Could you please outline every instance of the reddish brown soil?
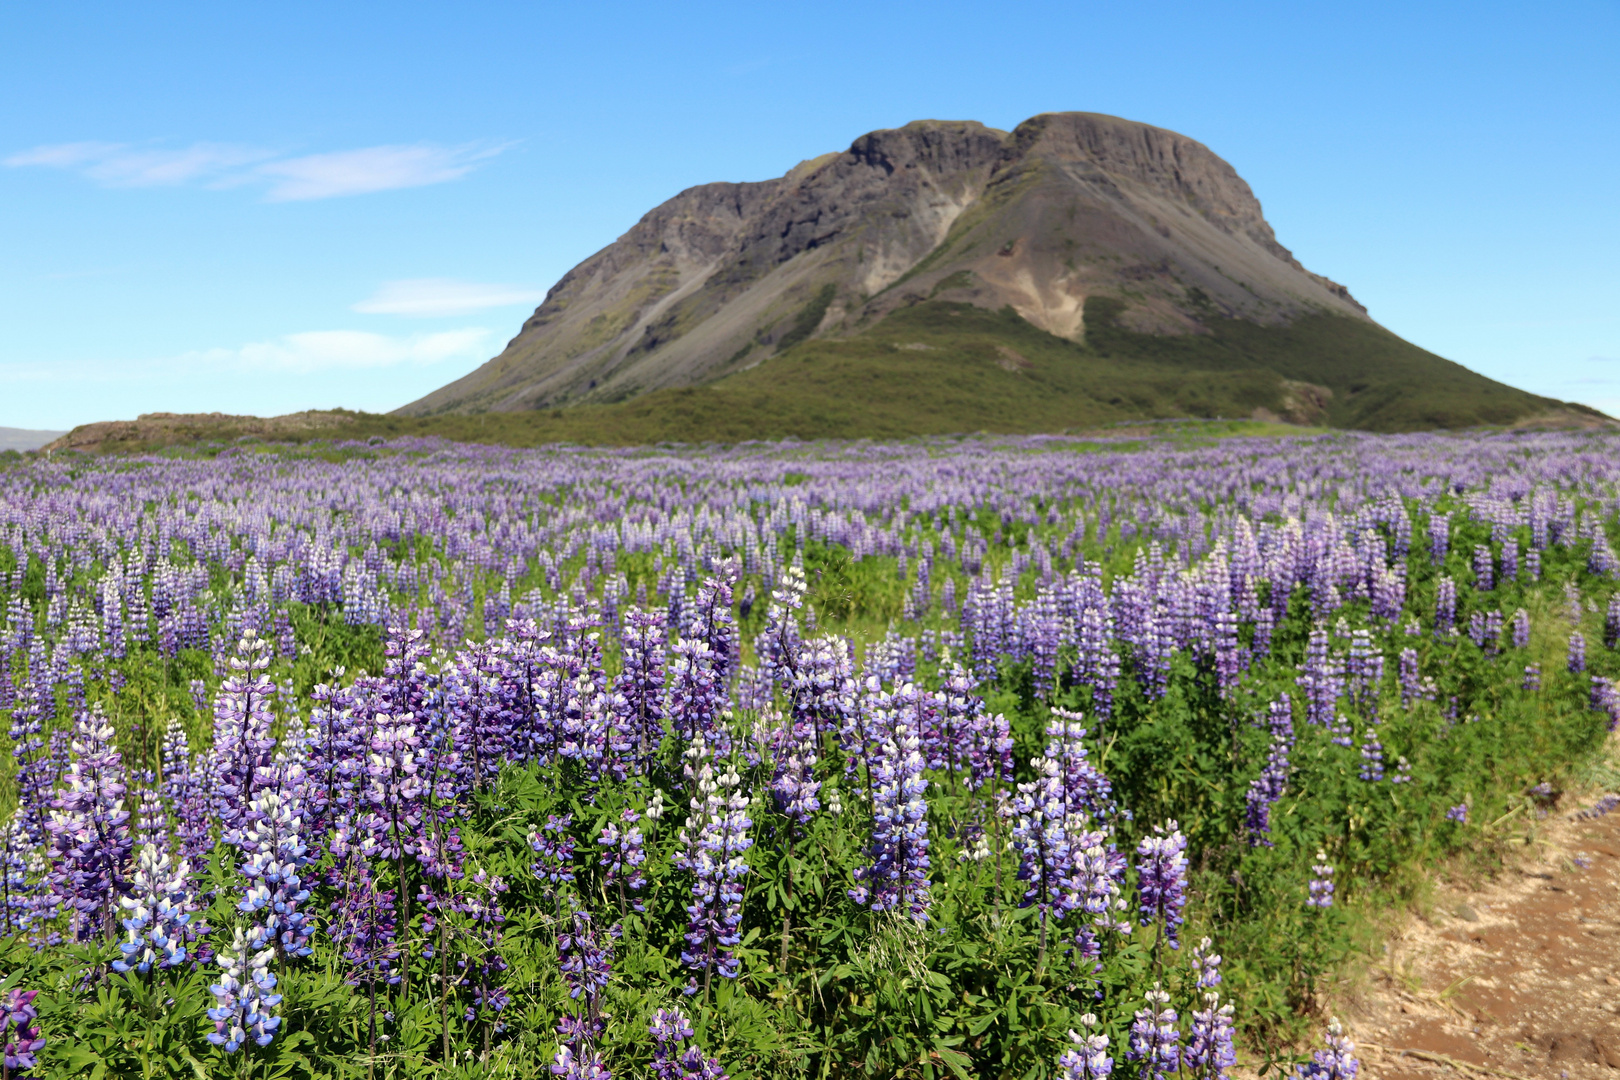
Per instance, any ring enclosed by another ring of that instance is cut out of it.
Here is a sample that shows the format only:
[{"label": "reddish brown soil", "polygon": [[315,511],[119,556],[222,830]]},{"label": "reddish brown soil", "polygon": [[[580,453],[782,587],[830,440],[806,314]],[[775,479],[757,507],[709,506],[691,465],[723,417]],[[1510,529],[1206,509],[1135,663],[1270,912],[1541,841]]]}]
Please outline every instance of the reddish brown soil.
[{"label": "reddish brown soil", "polygon": [[1445,889],[1427,918],[1416,919],[1390,942],[1369,988],[1346,1007],[1345,1024],[1362,1050],[1363,1076],[1373,1080],[1401,1080],[1442,1075],[1620,1079],[1620,859],[1620,811],[1596,819],[1550,818],[1540,824],[1517,864],[1478,890]]}]

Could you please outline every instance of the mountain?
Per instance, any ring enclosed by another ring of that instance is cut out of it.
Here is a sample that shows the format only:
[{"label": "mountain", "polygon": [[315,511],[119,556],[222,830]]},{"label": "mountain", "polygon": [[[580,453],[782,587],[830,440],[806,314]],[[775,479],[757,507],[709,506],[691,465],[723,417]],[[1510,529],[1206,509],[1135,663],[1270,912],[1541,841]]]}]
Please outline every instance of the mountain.
[{"label": "mountain", "polygon": [[[990,430],[1029,430],[1031,408],[1043,414],[1039,430],[1159,416],[1239,415],[1385,430],[1512,423],[1575,409],[1491,381],[1406,342],[1375,323],[1344,286],[1306,270],[1277,240],[1250,188],[1230,165],[1192,138],[1098,113],[1037,115],[1008,133],[971,122],[922,121],[860,137],[846,150],[805,161],[777,180],[692,187],[647,214],[626,234],[567,273],[498,357],[398,412],[411,417],[579,407],[611,428],[677,403],[681,388],[701,388],[698,405],[746,404],[762,421],[740,425],[743,438],[805,433],[804,410],[849,420],[810,426],[818,434],[922,434],[963,422]],[[925,375],[961,387],[956,398],[884,405],[870,395],[916,397],[913,381]],[[656,438],[667,424],[629,423]],[[792,370],[789,356],[811,362],[814,372]],[[719,426],[739,435],[735,416]]]},{"label": "mountain", "polygon": [[0,453],[7,450],[24,451],[38,450],[67,433],[61,431],[41,430],[0,427]]}]

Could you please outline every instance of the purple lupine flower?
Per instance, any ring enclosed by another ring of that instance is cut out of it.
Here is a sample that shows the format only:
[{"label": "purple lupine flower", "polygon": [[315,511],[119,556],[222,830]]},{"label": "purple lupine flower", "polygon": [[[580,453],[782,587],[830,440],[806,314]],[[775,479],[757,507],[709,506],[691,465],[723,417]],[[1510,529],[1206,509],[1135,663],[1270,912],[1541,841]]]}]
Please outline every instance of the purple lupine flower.
[{"label": "purple lupine flower", "polygon": [[[366,710],[362,707],[356,716],[357,693],[364,693],[364,687],[338,687],[318,682],[311,691],[313,703],[308,720],[310,736],[306,754],[305,808],[309,835],[316,844],[325,844],[329,835],[335,831],[341,838],[353,834],[357,810],[357,794],[365,763],[365,737],[360,728]],[[346,671],[340,666],[332,671],[332,678],[341,678]]]},{"label": "purple lupine flower", "polygon": [[271,733],[274,718],[269,701],[278,690],[265,672],[270,664],[269,644],[251,631],[246,630],[228,664],[232,674],[222,683],[214,704],[214,738],[210,753],[213,812],[227,836],[247,824],[252,797],[272,783],[271,770],[275,743]]},{"label": "purple lupine flower", "polygon": [[419,724],[427,724],[439,706],[438,679],[430,673],[426,665],[430,650],[425,631],[397,619],[390,622],[384,642],[383,702],[382,711],[397,715],[410,715]]},{"label": "purple lupine flower", "polygon": [[1334,897],[1333,866],[1327,862],[1325,853],[1319,851],[1312,866],[1313,877],[1309,884],[1306,905],[1324,909],[1332,906]]},{"label": "purple lupine flower", "polygon": [[160,795],[154,788],[155,776],[149,769],[137,774],[132,778],[139,786],[135,792],[136,810],[133,818],[132,833],[136,850],[146,844],[152,844],[161,848],[168,846],[169,833],[167,813]]},{"label": "purple lupine flower", "polygon": [[1233,1041],[1233,1005],[1222,1003],[1218,992],[1203,994],[1204,1009],[1193,1011],[1191,1036],[1183,1060],[1190,1075],[1201,1080],[1224,1080],[1228,1069],[1237,1063]]},{"label": "purple lupine flower", "polygon": [[1511,620],[1511,635],[1512,647],[1519,649],[1527,648],[1529,644],[1531,625],[1529,614],[1524,608],[1519,608],[1514,613]]},{"label": "purple lupine flower", "polygon": [[498,721],[509,754],[514,761],[548,761],[554,749],[556,736],[551,713],[554,708],[551,699],[558,691],[559,657],[554,648],[544,643],[550,632],[541,630],[533,618],[508,621],[504,662],[499,671],[496,691],[501,697],[499,704],[489,706],[506,710]]},{"label": "purple lupine flower", "polygon": [[926,786],[920,736],[914,724],[915,712],[904,707],[904,691],[917,692],[908,684],[894,697],[873,685],[861,707],[875,751],[869,765],[873,826],[869,849],[871,864],[856,871],[858,886],[849,893],[857,903],[870,904],[873,911],[901,910],[917,922],[926,921],[930,898]]},{"label": "purple lupine flower", "polygon": [[1274,846],[1269,838],[1271,807],[1285,794],[1291,770],[1289,756],[1292,745],[1291,724],[1287,715],[1286,694],[1281,701],[1284,712],[1281,722],[1289,726],[1284,730],[1278,731],[1277,702],[1272,705],[1273,725],[1272,739],[1266,763],[1259,776],[1251,782],[1246,797],[1245,826],[1250,846]]},{"label": "purple lupine flower", "polygon": [[1355,1045],[1343,1032],[1341,1024],[1336,1017],[1330,1020],[1325,1040],[1327,1048],[1314,1052],[1312,1061],[1297,1066],[1295,1076],[1300,1080],[1354,1080],[1359,1070],[1359,1063],[1355,1055]]},{"label": "purple lupine flower", "polygon": [[687,1043],[695,1037],[689,1020],[677,1009],[665,1010],[659,1009],[655,1013],[648,1030],[655,1040],[652,1074],[655,1080],[729,1080],[718,1059],[707,1056],[695,1042]]},{"label": "purple lupine flower", "polygon": [[192,914],[188,864],[183,860],[176,864],[168,854],[150,843],[142,847],[130,885],[130,895],[120,898],[119,903],[130,915],[121,921],[129,936],[119,947],[124,957],[111,963],[113,970],[123,973],[133,970],[145,975],[154,965],[161,970],[178,966],[186,961],[185,937]]},{"label": "purple lupine flower", "polygon": [[1611,595],[1605,615],[1603,641],[1606,647],[1613,649],[1620,649],[1620,590]]},{"label": "purple lupine flower", "polygon": [[642,815],[628,808],[621,812],[620,819],[622,826],[611,821],[605,824],[596,842],[605,850],[599,859],[599,865],[605,867],[604,886],[617,891],[622,915],[627,906],[638,912],[645,912],[644,902],[636,895],[647,883],[642,868],[646,860],[644,834],[636,824]]},{"label": "purple lupine flower", "polygon": [[[606,775],[613,779],[624,780],[634,763],[634,743],[631,733],[623,728],[613,710],[598,663],[593,663],[590,670],[583,671],[568,685],[559,726],[558,756],[580,762],[588,779],[594,782]],[[599,656],[599,651],[594,643],[589,648]]]},{"label": "purple lupine flower", "polygon": [[1583,821],[1593,820],[1605,816],[1620,805],[1620,795],[1613,793],[1607,793],[1599,798],[1593,805],[1578,812],[1574,815],[1575,819]]},{"label": "purple lupine flower", "polygon": [[116,899],[126,892],[128,869],[133,842],[128,825],[129,813],[122,807],[125,790],[122,757],[113,746],[114,730],[105,717],[99,711],[79,713],[71,746],[74,757],[65,777],[65,790],[54,800],[46,827],[50,837],[50,890],[56,902],[70,909],[75,940],[86,941],[101,939],[115,930],[114,910]]},{"label": "purple lupine flower", "polygon": [[1396,785],[1408,783],[1412,780],[1409,760],[1402,755],[1398,755],[1394,775],[1390,778],[1389,782]]},{"label": "purple lupine flower", "polygon": [[567,1030],[571,1042],[577,1043],[579,1035],[592,1040],[602,1032],[604,1024],[601,1014],[600,999],[611,977],[614,954],[612,940],[619,938],[619,928],[615,926],[609,929],[605,939],[596,929],[590,915],[576,909],[570,916],[565,932],[557,935],[559,967],[572,999],[579,1002],[584,1011],[581,1015],[572,1017]]},{"label": "purple lupine flower", "polygon": [[1449,576],[1443,576],[1438,580],[1436,605],[1434,621],[1434,633],[1437,638],[1452,636],[1455,632],[1455,624],[1457,597],[1455,581]]},{"label": "purple lupine flower", "polygon": [[[46,836],[45,822],[48,814],[55,777],[44,736],[47,699],[54,711],[54,694],[46,695],[37,687],[12,709],[9,733],[13,743],[14,775],[25,833],[31,847],[43,843]],[[0,684],[10,687],[9,671],[0,670]],[[30,662],[30,673],[34,673],[34,664]]]},{"label": "purple lupine flower", "polygon": [[830,734],[838,734],[847,752],[851,746],[859,716],[855,701],[856,690],[848,642],[841,638],[823,636],[804,643],[792,658],[793,667],[778,666],[777,675],[788,699],[788,714],[792,723],[809,725],[814,731],[818,742]]},{"label": "purple lupine flower", "polygon": [[1592,710],[1606,715],[1609,719],[1609,730],[1613,731],[1620,727],[1620,689],[1615,680],[1592,674],[1589,703]]},{"label": "purple lupine flower", "polygon": [[1209,989],[1221,984],[1220,964],[1224,961],[1221,956],[1212,952],[1213,941],[1209,937],[1205,937],[1193,949],[1190,964],[1195,976],[1195,985],[1197,989]]},{"label": "purple lupine flower", "polygon": [[1168,611],[1162,610],[1161,602],[1149,608],[1144,621],[1137,664],[1145,696],[1150,700],[1159,700],[1167,693],[1172,657],[1176,647]]},{"label": "purple lupine flower", "polygon": [[1178,929],[1183,921],[1182,910],[1186,902],[1185,893],[1188,863],[1185,853],[1188,842],[1173,819],[1164,826],[1156,826],[1153,835],[1145,838],[1138,844],[1138,898],[1139,918],[1143,925],[1162,923],[1164,937],[1172,949],[1179,949]]},{"label": "purple lupine flower", "polygon": [[499,898],[509,888],[503,879],[480,869],[467,879],[468,888],[458,899],[457,910],[469,921],[474,948],[456,962],[461,972],[459,983],[471,990],[471,1000],[463,1014],[464,1023],[481,1025],[485,1033],[485,1047],[487,1051],[489,1033],[503,1029],[499,1019],[510,1000],[508,991],[500,982],[509,966],[502,953],[504,915]]},{"label": "purple lupine flower", "polygon": [[[1078,652],[1074,676],[1076,682],[1090,687],[1092,709],[1100,719],[1107,720],[1112,714],[1113,702],[1120,672],[1120,659],[1108,643],[1112,636],[1108,613],[1102,593],[1099,567],[1096,571],[1091,602],[1081,609],[1076,628]],[[1091,563],[1087,565],[1087,580],[1092,581]]]},{"label": "purple lupine flower", "polygon": [[1071,911],[1084,910],[1090,919],[1076,931],[1076,949],[1083,958],[1094,958],[1099,954],[1098,929],[1126,928],[1113,922],[1119,891],[1101,831],[1088,831],[1089,819],[1082,808],[1068,802],[1061,763],[1053,758],[1035,758],[1031,763],[1037,780],[1019,785],[1015,796],[1001,807],[1000,814],[1014,820],[1010,843],[1021,854],[1018,879],[1028,883],[1020,906],[1037,906],[1041,916],[1043,952],[1049,922],[1062,922]]},{"label": "purple lupine flower", "polygon": [[1330,743],[1349,749],[1354,748],[1353,725],[1349,717],[1341,712],[1336,715],[1335,723],[1329,727]]},{"label": "purple lupine flower", "polygon": [[31,865],[36,858],[33,845],[29,842],[25,823],[26,813],[20,805],[13,813],[0,836],[0,937],[9,938],[27,931],[33,923],[39,899]]},{"label": "purple lupine flower", "polygon": [[1125,1056],[1126,1060],[1138,1063],[1138,1074],[1141,1080],[1158,1080],[1178,1070],[1181,1063],[1180,1030],[1176,1011],[1169,1006],[1169,995],[1156,983],[1145,995],[1147,1007],[1136,1012],[1130,1031],[1129,1047]]},{"label": "purple lupine flower", "polygon": [[1494,587],[1494,562],[1493,553],[1488,545],[1476,545],[1473,554],[1472,564],[1475,576],[1475,589],[1482,591],[1491,591]]},{"label": "purple lupine flower", "polygon": [[1374,725],[1368,729],[1360,750],[1362,761],[1359,776],[1362,781],[1377,782],[1384,779],[1385,768],[1383,748],[1378,736],[1378,727]]},{"label": "purple lupine flower", "polygon": [[889,629],[884,638],[872,643],[867,647],[864,660],[865,675],[877,677],[885,685],[895,685],[912,680],[915,674],[917,643],[915,639],[902,636],[895,629]]},{"label": "purple lupine flower", "polygon": [[1467,803],[1463,803],[1450,807],[1447,811],[1445,815],[1446,820],[1463,824],[1467,824],[1469,813],[1469,807]]},{"label": "purple lupine flower", "polygon": [[1073,855],[1072,893],[1079,898],[1079,905],[1087,920],[1074,932],[1074,951],[1080,959],[1096,960],[1101,954],[1101,933],[1129,934],[1132,928],[1124,916],[1128,906],[1122,893],[1127,860],[1113,848],[1104,846],[1105,833],[1099,832],[1082,833],[1075,830],[1067,835]]},{"label": "purple lupine flower", "polygon": [[1513,539],[1508,539],[1503,544],[1501,555],[1501,572],[1498,580],[1508,582],[1518,579],[1520,571],[1518,542]]},{"label": "purple lupine flower", "polygon": [[413,714],[378,712],[370,718],[371,733],[363,769],[357,780],[356,805],[360,812],[351,834],[334,843],[333,852],[340,854],[352,848],[367,858],[382,857],[402,864],[405,857],[415,853],[422,820],[424,788],[420,775],[418,752],[420,742]]},{"label": "purple lupine flower", "polygon": [[673,658],[670,664],[664,709],[681,744],[689,745],[700,736],[723,756],[729,751],[724,730],[718,722],[725,705],[726,691],[719,672],[720,659],[705,639],[680,637],[672,649]]},{"label": "purple lupine flower", "polygon": [[1328,631],[1325,626],[1317,625],[1312,631],[1309,639],[1304,663],[1296,680],[1305,693],[1307,723],[1331,728],[1334,722],[1338,700],[1343,691],[1343,664],[1330,652]]},{"label": "purple lupine flower", "polygon": [[1079,1018],[1087,1033],[1083,1035],[1071,1029],[1067,1034],[1075,1047],[1065,1051],[1058,1061],[1059,1076],[1064,1080],[1106,1080],[1111,1076],[1114,1062],[1107,1054],[1109,1039],[1106,1034],[1096,1031],[1099,1021],[1094,1014],[1086,1013]]},{"label": "purple lupine flower", "polygon": [[572,813],[560,816],[550,814],[541,829],[531,831],[527,837],[530,848],[540,857],[529,867],[534,876],[547,884],[546,893],[549,898],[555,898],[563,884],[575,881],[573,864],[575,841],[571,833],[573,822]]},{"label": "purple lupine flower", "polygon": [[664,613],[632,607],[625,612],[622,631],[621,670],[613,682],[612,709],[632,744],[637,773],[645,772],[657,751],[664,736],[663,696],[665,687],[665,657],[666,635]]},{"label": "purple lupine flower", "polygon": [[1591,541],[1586,566],[1587,572],[1594,577],[1607,577],[1616,567],[1619,561],[1600,525],[1592,528]]},{"label": "purple lupine flower", "polygon": [[1381,685],[1384,671],[1384,658],[1372,641],[1369,630],[1357,629],[1353,634],[1346,666],[1346,687],[1349,696],[1358,713],[1364,718],[1375,722],[1379,714]]},{"label": "purple lupine flower", "polygon": [[1525,665],[1521,689],[1527,692],[1539,692],[1542,687],[1540,664]]},{"label": "purple lupine flower", "polygon": [[807,585],[802,566],[789,566],[773,589],[764,628],[754,642],[761,672],[786,689],[791,686],[798,667],[798,654],[801,648],[800,629],[796,613],[803,607]]},{"label": "purple lupine flower", "polygon": [[250,1038],[261,1047],[269,1045],[282,1021],[273,1013],[283,997],[273,992],[277,979],[268,969],[275,950],[267,949],[254,953],[241,927],[236,927],[232,944],[220,953],[219,958],[223,973],[219,982],[208,987],[216,1001],[216,1006],[207,1010],[207,1015],[215,1024],[215,1031],[207,1035],[207,1041],[233,1054]]},{"label": "purple lupine flower", "polygon": [[690,610],[686,612],[686,622],[682,632],[684,636],[705,641],[714,659],[714,668],[717,680],[725,684],[740,659],[740,639],[733,610],[733,589],[738,571],[733,561],[722,562],[718,576],[706,577],[702,582]]},{"label": "purple lupine flower", "polygon": [[569,1042],[563,1042],[559,1046],[549,1070],[553,1075],[566,1080],[611,1080],[612,1074],[599,1052],[594,1049],[583,1055],[576,1055]]},{"label": "purple lupine flower", "polygon": [[39,1015],[33,1002],[39,991],[14,989],[8,991],[4,1002],[5,1018],[3,1037],[4,1045],[3,1055],[4,1067],[9,1076],[18,1076],[37,1067],[37,1054],[47,1043],[35,1025]]},{"label": "purple lupine flower", "polygon": [[816,732],[813,721],[794,717],[786,720],[779,730],[773,773],[770,787],[777,810],[798,828],[805,828],[813,815],[821,806],[818,795],[822,784],[814,777],[814,768],[818,760]]},{"label": "purple lupine flower", "polygon": [[[445,675],[445,707],[451,720],[455,750],[472,787],[481,789],[491,783],[507,760],[516,758],[522,748],[515,745],[515,711],[506,682],[518,678],[510,661],[510,642],[503,640],[476,644],[458,653]],[[337,734],[323,712],[312,716],[317,733],[317,745]],[[328,754],[322,754],[322,765],[330,769]]]},{"label": "purple lupine flower", "polygon": [[279,790],[268,789],[253,797],[251,824],[242,830],[240,845],[244,860],[239,868],[250,884],[237,910],[260,920],[250,927],[248,938],[250,949],[274,948],[283,959],[307,956],[312,952],[309,942],[313,929],[307,913],[298,909],[311,895],[302,878],[302,871],[309,861],[307,847],[301,837],[302,823],[298,793],[302,776],[299,765],[286,766]]},{"label": "purple lupine flower", "polygon": [[1008,782],[1012,776],[1012,742],[1009,725],[1003,716],[986,716],[983,699],[976,694],[977,685],[970,672],[954,661],[949,669],[941,671],[938,759],[937,767],[955,772],[969,771],[969,787],[976,791],[991,781]]},{"label": "purple lupine flower", "polygon": [[1572,674],[1579,674],[1584,672],[1586,668],[1586,647],[1584,635],[1578,631],[1573,631],[1569,638],[1566,665],[1568,671]]},{"label": "purple lupine flower", "polygon": [[1431,514],[1428,524],[1428,535],[1430,546],[1431,560],[1434,566],[1443,565],[1449,549],[1450,514]]},{"label": "purple lupine flower", "polygon": [[366,984],[373,994],[378,981],[392,986],[400,981],[400,972],[396,964],[400,956],[400,947],[396,941],[397,919],[394,890],[378,890],[369,862],[353,855],[347,857],[339,875],[338,896],[328,932],[350,969],[345,981],[352,985]]},{"label": "purple lupine flower", "polygon": [[[701,735],[686,752],[687,771],[697,793],[691,800],[691,814],[679,834],[682,849],[675,853],[675,866],[693,873],[693,903],[687,906],[689,920],[681,959],[690,969],[703,971],[705,997],[711,976],[737,978],[740,963],[732,950],[741,942],[739,931],[744,892],[741,879],[749,872],[744,856],[754,841],[747,835],[752,823],[746,812],[748,801],[739,791],[740,778],[733,767],[717,776]],[[686,989],[689,995],[698,992],[695,976]]]},{"label": "purple lupine flower", "polygon": [[1111,781],[1089,760],[1088,751],[1083,741],[1086,731],[1081,714],[1053,707],[1051,712],[1054,719],[1047,724],[1045,757],[1057,763],[1061,771],[1065,814],[1081,813],[1098,824],[1114,812]]},{"label": "purple lupine flower", "polygon": [[1226,1071],[1237,1062],[1233,1040],[1233,1005],[1221,1005],[1219,993],[1212,988],[1221,983],[1219,968],[1222,957],[1211,953],[1211,940],[1206,937],[1195,947],[1192,964],[1197,988],[1208,991],[1203,995],[1204,1009],[1193,1011],[1190,1039],[1182,1060],[1183,1068],[1199,1080],[1224,1080]]},{"label": "purple lupine flower", "polygon": [[1271,655],[1271,643],[1275,628],[1276,616],[1271,607],[1261,607],[1255,617],[1251,650],[1254,657],[1265,657]]},{"label": "purple lupine flower", "polygon": [[203,716],[208,714],[210,710],[210,699],[205,681],[201,679],[191,679],[189,683],[189,690],[194,710],[198,716]]},{"label": "purple lupine flower", "polygon": [[1235,614],[1225,609],[1214,612],[1212,623],[1214,641],[1213,660],[1218,692],[1222,698],[1229,698],[1237,687],[1242,665],[1241,652],[1238,637],[1238,622]]},{"label": "purple lupine flower", "polygon": [[1423,696],[1418,655],[1414,648],[1408,647],[1402,650],[1399,659],[1399,676],[1402,706],[1409,709],[1415,701]]},{"label": "purple lupine flower", "polygon": [[1028,629],[1028,646],[1032,661],[1032,677],[1034,694],[1038,699],[1049,700],[1057,681],[1058,654],[1062,644],[1063,633],[1056,600],[1050,588],[1041,588],[1029,614],[1031,624]]}]

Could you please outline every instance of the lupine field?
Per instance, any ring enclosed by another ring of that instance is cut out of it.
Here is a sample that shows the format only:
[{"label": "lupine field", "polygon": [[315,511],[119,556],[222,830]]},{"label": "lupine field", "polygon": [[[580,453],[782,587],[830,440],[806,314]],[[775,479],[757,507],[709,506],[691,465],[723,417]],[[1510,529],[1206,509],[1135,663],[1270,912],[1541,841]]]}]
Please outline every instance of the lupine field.
[{"label": "lupine field", "polygon": [[1443,859],[1478,859],[1590,777],[1620,716],[1620,438],[1596,433],[1089,442],[1040,438],[683,449],[518,451],[428,442],[233,449],[158,457],[0,460],[0,702],[12,743],[0,790],[5,1076],[382,1077],[1220,1077],[1237,1062],[1322,1080],[1356,1075],[1354,1049],[1329,1014],[1335,976],[1368,942],[1369,918],[1406,898]]}]

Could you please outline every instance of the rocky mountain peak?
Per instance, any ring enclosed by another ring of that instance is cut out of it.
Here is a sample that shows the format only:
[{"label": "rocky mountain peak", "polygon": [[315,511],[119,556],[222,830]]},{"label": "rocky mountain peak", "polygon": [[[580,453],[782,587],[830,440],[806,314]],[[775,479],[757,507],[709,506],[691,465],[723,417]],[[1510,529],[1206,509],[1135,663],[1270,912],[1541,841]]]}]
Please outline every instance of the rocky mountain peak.
[{"label": "rocky mountain peak", "polygon": [[778,179],[754,183],[711,183],[688,189],[646,214],[625,235],[566,274],[501,354],[473,373],[400,411],[410,414],[537,408],[591,401],[618,401],[657,388],[698,384],[753,366],[805,340],[857,335],[902,307],[936,297],[1000,311],[1008,306],[1035,326],[1060,337],[1083,342],[1085,302],[1098,296],[1115,300],[1121,327],[1168,336],[1204,333],[1211,318],[1239,318],[1270,326],[1321,311],[1361,319],[1366,314],[1343,287],[1307,271],[1278,243],[1251,189],[1230,165],[1199,142],[1164,129],[1100,114],[1075,112],[1037,115],[1008,133],[971,121],[921,121],[860,136],[844,151],[806,160]]}]

